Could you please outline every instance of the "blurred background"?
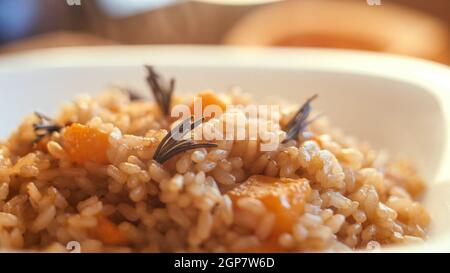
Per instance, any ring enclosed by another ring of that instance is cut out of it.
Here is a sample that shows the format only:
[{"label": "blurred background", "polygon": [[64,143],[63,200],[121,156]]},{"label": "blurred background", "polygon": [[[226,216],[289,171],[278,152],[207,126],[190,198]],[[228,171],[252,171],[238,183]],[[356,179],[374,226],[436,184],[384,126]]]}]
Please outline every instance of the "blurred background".
[{"label": "blurred background", "polygon": [[205,0],[201,1],[149,0],[0,0],[0,54],[14,53],[26,50],[54,47],[77,46],[90,46],[124,44],[200,44],[262,46],[346,48],[383,52],[413,56],[450,64],[450,0],[288,0],[284,1],[256,0]]}]

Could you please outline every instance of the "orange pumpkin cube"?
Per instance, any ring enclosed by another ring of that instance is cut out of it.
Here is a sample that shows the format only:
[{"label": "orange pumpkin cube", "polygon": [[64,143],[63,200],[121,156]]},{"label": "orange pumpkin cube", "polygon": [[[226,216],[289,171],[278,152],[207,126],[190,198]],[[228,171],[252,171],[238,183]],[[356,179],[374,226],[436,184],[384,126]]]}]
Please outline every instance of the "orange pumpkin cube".
[{"label": "orange pumpkin cube", "polygon": [[278,178],[259,175],[251,176],[251,177],[228,193],[228,194],[235,205],[239,198],[249,197],[257,199],[265,205],[266,209],[275,215],[275,222],[269,238],[277,240],[279,235],[286,232],[291,233],[293,225],[294,225],[298,216],[302,214],[304,210],[304,205],[311,191],[310,185],[308,180],[303,178],[298,179],[282,178]]},{"label": "orange pumpkin cube", "polygon": [[125,245],[129,243],[128,239],[122,234],[117,225],[112,222],[107,218],[103,216],[97,216],[97,226],[93,231],[93,235],[105,244],[108,245]]},{"label": "orange pumpkin cube", "polygon": [[[207,106],[212,105],[218,106],[223,112],[226,110],[226,102],[222,99],[216,94],[212,91],[204,91],[196,95],[196,97],[201,99],[202,105],[201,113],[203,114],[204,111]],[[194,114],[194,107],[195,103],[193,99],[190,105],[190,108],[191,114]]]},{"label": "orange pumpkin cube", "polygon": [[79,164],[82,164],[87,161],[92,161],[101,164],[108,163],[107,152],[109,145],[109,136],[108,134],[97,129],[93,128],[77,123],[75,123],[65,129],[63,133],[63,145],[65,150],[73,161]]}]

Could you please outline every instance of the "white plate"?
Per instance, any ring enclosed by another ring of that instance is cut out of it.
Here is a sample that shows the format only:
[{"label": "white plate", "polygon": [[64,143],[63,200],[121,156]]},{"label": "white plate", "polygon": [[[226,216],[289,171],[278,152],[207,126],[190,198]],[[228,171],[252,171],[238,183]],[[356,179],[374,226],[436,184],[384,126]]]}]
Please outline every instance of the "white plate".
[{"label": "white plate", "polygon": [[313,106],[328,115],[333,123],[349,134],[370,142],[376,147],[408,155],[416,161],[419,171],[429,182],[429,189],[423,201],[433,217],[429,240],[425,244],[389,248],[385,251],[450,251],[450,147],[448,139],[450,124],[450,67],[417,59],[354,51],[306,49],[273,49],[173,46],[146,46],[142,47],[106,47],[59,49],[38,51],[17,55],[0,57],[0,84],[2,95],[0,102],[0,137],[4,138],[15,128],[25,114],[37,110],[51,115],[56,113],[60,104],[81,93],[98,93],[110,85],[125,86],[142,91],[146,91],[144,64],[156,65],[164,74],[177,77],[177,92],[192,91],[207,88],[223,91],[237,84],[261,101],[266,97],[285,98],[300,104],[305,98],[317,92],[320,96]]}]

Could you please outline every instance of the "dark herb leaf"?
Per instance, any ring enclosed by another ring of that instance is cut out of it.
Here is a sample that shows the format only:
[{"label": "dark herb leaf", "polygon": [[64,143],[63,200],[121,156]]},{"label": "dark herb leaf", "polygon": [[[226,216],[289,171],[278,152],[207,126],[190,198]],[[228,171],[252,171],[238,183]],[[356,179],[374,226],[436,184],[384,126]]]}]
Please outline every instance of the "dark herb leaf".
[{"label": "dark herb leaf", "polygon": [[319,96],[316,94],[307,100],[300,108],[294,116],[288,123],[285,127],[284,129],[286,132],[286,138],[281,142],[284,143],[297,137],[299,133],[303,131],[309,124],[318,118],[319,117],[316,117],[310,121],[306,121],[311,111],[311,102]]},{"label": "dark herb leaf", "polygon": [[154,160],[161,164],[176,155],[189,150],[205,147],[205,148],[212,147],[217,147],[217,144],[209,143],[195,143],[189,139],[183,139],[184,136],[189,133],[202,123],[203,118],[197,120],[192,123],[192,116],[184,120],[169,132],[162,140],[158,146],[153,157]]},{"label": "dark herb leaf", "polygon": [[130,100],[131,101],[136,101],[145,99],[140,95],[140,94],[133,90],[129,89],[123,89],[128,93]]},{"label": "dark herb leaf", "polygon": [[157,103],[164,115],[168,116],[170,113],[170,108],[171,98],[174,91],[175,85],[175,79],[171,78],[168,82],[163,79],[161,75],[160,75],[154,70],[152,66],[145,66],[148,71],[148,75],[146,79],[151,89],[155,99]]},{"label": "dark herb leaf", "polygon": [[36,112],[34,114],[38,117],[39,121],[39,123],[35,124],[33,124],[33,128],[36,135],[36,137],[33,143],[37,143],[43,139],[45,137],[50,135],[54,132],[59,132],[63,127],[57,124],[50,118],[40,113]]},{"label": "dark herb leaf", "polygon": [[114,85],[111,86],[115,88],[116,88],[125,93],[129,96],[131,102],[132,101],[144,100],[145,98],[140,94],[136,91],[130,88]]}]

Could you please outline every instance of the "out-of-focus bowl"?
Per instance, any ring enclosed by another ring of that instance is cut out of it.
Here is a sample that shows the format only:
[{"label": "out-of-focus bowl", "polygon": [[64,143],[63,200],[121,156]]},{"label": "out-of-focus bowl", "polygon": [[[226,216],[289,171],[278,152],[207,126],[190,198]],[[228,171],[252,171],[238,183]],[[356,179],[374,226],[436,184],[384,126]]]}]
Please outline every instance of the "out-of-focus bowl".
[{"label": "out-of-focus bowl", "polygon": [[229,31],[225,36],[224,43],[234,45],[274,46],[345,48],[385,52],[419,57],[446,63],[450,62],[449,49],[450,44],[448,24],[434,17],[423,12],[392,3],[380,1],[380,5],[375,5],[376,1],[342,0],[338,1],[330,0],[303,0],[299,1],[285,1],[272,5],[262,6],[242,17]]}]

